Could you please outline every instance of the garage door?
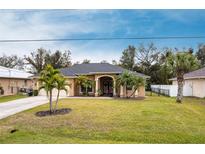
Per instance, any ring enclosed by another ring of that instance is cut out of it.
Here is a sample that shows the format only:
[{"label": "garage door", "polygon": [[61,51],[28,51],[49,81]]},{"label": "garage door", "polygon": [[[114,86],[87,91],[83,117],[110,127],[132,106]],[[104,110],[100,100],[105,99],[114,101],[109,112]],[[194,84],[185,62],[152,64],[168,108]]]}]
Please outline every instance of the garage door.
[{"label": "garage door", "polygon": [[[66,94],[66,91],[62,90],[60,92],[60,96],[63,97],[64,97],[68,96],[69,92],[69,90]],[[42,88],[39,92],[39,96],[46,96],[46,91],[43,89]],[[57,96],[58,90],[57,89],[53,89],[52,94],[53,96]]]}]

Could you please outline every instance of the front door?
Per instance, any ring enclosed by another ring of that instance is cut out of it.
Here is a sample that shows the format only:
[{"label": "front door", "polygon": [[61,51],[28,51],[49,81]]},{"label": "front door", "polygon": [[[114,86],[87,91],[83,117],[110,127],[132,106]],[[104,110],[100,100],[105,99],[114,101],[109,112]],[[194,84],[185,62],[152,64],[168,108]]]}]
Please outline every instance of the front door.
[{"label": "front door", "polygon": [[105,80],[103,83],[103,95],[106,96],[113,96],[113,89],[112,80]]}]

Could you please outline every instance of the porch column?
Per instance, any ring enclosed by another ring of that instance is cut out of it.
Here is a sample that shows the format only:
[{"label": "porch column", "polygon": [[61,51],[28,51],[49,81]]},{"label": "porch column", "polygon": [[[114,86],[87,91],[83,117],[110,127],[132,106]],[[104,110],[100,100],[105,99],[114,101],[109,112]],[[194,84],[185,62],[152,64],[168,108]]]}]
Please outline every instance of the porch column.
[{"label": "porch column", "polygon": [[95,96],[98,96],[98,92],[99,86],[98,78],[96,78],[95,81]]},{"label": "porch column", "polygon": [[68,92],[69,96],[74,96],[75,90],[75,83],[74,79],[71,79],[70,82],[71,86],[67,88],[69,88],[69,94]]},{"label": "porch column", "polygon": [[[40,81],[36,80],[35,79],[34,84],[35,89],[39,89],[39,82]],[[36,85],[35,86],[35,84],[36,84]]]},{"label": "porch column", "polygon": [[120,89],[120,97],[124,97],[124,88],[121,84]]},{"label": "porch column", "polygon": [[113,96],[116,96],[116,81],[117,80],[113,79]]}]

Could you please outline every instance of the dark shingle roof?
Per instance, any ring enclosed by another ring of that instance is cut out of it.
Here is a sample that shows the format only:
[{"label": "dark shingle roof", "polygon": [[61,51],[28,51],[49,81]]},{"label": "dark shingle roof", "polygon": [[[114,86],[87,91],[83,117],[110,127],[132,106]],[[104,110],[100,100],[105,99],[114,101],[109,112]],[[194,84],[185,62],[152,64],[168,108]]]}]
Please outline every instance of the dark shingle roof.
[{"label": "dark shingle roof", "polygon": [[[106,63],[90,63],[88,64],[76,64],[68,68],[64,68],[60,70],[63,75],[66,76],[70,76],[75,77],[77,75],[88,75],[104,73],[119,74],[120,74],[126,70],[121,67],[114,65],[113,65]],[[135,74],[142,77],[148,78],[150,77],[143,74],[135,72],[132,72]]]},{"label": "dark shingle roof", "polygon": [[[184,78],[186,79],[193,78],[205,78],[205,67],[200,69],[184,74]],[[172,80],[176,80],[176,78],[171,78],[173,79],[169,79]]]}]

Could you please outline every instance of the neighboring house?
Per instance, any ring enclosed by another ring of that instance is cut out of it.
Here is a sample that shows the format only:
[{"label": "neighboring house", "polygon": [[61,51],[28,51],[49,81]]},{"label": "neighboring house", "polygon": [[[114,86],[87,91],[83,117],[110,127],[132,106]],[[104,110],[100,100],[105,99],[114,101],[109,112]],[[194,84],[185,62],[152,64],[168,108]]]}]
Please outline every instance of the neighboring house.
[{"label": "neighboring house", "polygon": [[34,74],[27,73],[27,72],[14,69],[12,69],[0,66],[0,87],[2,87],[4,92],[4,95],[10,95],[17,94],[20,88],[32,88],[33,83],[31,79],[32,78],[28,78]]},{"label": "neighboring house", "polygon": [[[203,68],[202,68],[192,72],[186,73],[184,76],[185,81],[184,82],[184,91],[188,91],[185,93],[189,93],[189,96],[193,96],[202,98],[205,97],[205,67]],[[173,85],[177,85],[177,79],[175,78],[171,79],[169,80],[171,80]]]},{"label": "neighboring house", "polygon": [[[184,77],[184,81],[183,92],[183,96],[191,96],[198,97],[202,98],[205,97],[205,67],[198,70],[191,72],[185,74]],[[172,81],[172,85],[151,85],[152,91],[158,92],[165,95],[172,96],[177,96],[177,91],[178,87],[177,82],[177,78],[176,78],[169,79]]]},{"label": "neighboring house", "polygon": [[[124,97],[125,93],[126,87],[116,85],[116,79],[118,75],[122,74],[126,70],[118,66],[113,65],[106,63],[92,63],[88,64],[76,64],[68,68],[64,68],[60,70],[61,72],[65,77],[70,85],[68,88],[68,92],[66,95],[66,93],[62,91],[60,95],[75,96],[82,96],[85,91],[85,88],[77,84],[77,77],[80,75],[84,75],[88,77],[92,80],[94,81],[94,83],[93,87],[88,89],[89,95],[92,96],[99,96],[99,89],[101,92],[101,96],[117,96]],[[135,96],[139,96],[144,97],[145,95],[145,87],[143,86],[136,91]],[[134,74],[141,77],[146,78],[144,79],[149,78],[149,77],[143,74],[135,72],[131,72]],[[41,90],[38,95],[45,95],[45,90]],[[128,89],[128,94],[130,95],[132,91],[132,89]],[[37,82],[36,87],[37,88],[39,88],[39,83]],[[57,91],[55,89],[54,91],[54,95],[55,95]],[[36,80],[37,81],[37,77]]]}]

